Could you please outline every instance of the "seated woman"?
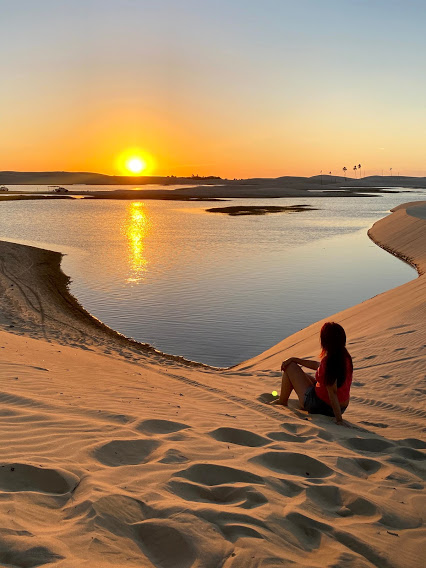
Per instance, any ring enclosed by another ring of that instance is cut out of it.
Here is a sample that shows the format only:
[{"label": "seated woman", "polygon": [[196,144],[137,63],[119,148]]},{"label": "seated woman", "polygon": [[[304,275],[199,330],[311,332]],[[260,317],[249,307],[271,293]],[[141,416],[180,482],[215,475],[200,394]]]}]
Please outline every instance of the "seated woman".
[{"label": "seated woman", "polygon": [[[289,397],[293,389],[295,390],[300,402],[301,407],[311,413],[317,413],[329,416],[334,416],[337,424],[343,424],[342,415],[349,403],[353,369],[352,359],[346,348],[346,335],[342,326],[333,322],[327,322],[322,326],[320,334],[320,341],[322,349],[319,362],[292,357],[284,361],[280,367],[283,372],[281,391],[279,398],[271,403],[287,406]],[[302,370],[301,366],[316,370],[315,379]]]}]

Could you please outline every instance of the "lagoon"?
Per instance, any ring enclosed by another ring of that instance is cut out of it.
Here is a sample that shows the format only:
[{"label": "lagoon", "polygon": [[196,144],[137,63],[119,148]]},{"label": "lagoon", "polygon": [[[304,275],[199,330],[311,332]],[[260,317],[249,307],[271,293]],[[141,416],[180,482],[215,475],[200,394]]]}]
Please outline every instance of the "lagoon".
[{"label": "lagoon", "polygon": [[[72,278],[71,291],[85,308],[109,326],[130,337],[153,345],[160,350],[216,366],[229,366],[256,355],[293,333],[320,319],[416,277],[415,270],[370,242],[367,229],[394,206],[408,201],[424,199],[425,191],[412,191],[402,193],[358,198],[234,199],[221,203],[154,201],[69,200],[61,201],[2,202],[0,208],[0,238],[64,252],[63,270]],[[287,206],[305,204],[317,209],[294,213],[276,213],[264,216],[230,217],[226,215],[207,213],[205,209],[216,206],[249,205]]]}]

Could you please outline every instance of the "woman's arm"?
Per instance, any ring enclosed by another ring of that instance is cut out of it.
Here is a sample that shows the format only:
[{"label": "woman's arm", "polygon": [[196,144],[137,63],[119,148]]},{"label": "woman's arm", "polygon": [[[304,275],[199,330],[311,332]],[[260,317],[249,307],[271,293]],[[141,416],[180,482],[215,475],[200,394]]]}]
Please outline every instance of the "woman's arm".
[{"label": "woman's arm", "polygon": [[285,369],[289,364],[293,362],[297,364],[308,368],[313,370],[317,370],[320,364],[319,362],[311,360],[296,358],[297,357],[292,357],[282,362],[281,368],[282,369],[280,370],[285,371]]},{"label": "woman's arm", "polygon": [[341,424],[343,423],[340,405],[337,395],[337,380],[332,386],[326,385],[327,390],[332,408],[335,415],[336,423]]}]

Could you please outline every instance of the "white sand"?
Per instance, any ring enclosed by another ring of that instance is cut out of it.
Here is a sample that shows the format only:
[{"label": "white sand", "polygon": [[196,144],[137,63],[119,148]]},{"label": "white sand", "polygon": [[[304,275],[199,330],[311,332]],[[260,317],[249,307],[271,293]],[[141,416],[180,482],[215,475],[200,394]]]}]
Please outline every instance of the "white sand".
[{"label": "white sand", "polygon": [[426,314],[426,203],[404,206],[374,225],[369,234],[376,242],[415,263],[421,277],[329,318],[345,325],[355,369],[351,403],[345,417],[353,428],[337,427],[329,417],[311,416],[298,410],[294,399],[289,410],[266,406],[270,391],[279,388],[279,365],[288,356],[317,357],[319,322],[301,331],[254,359],[223,372],[190,365],[135,347],[90,319],[63,291],[64,281],[57,275],[60,255],[0,242],[0,291],[2,299],[0,342],[0,565],[30,567],[46,564],[61,567],[129,566],[167,568],[238,568],[288,566],[313,567],[420,567],[425,538],[422,515],[424,508],[424,453]]}]

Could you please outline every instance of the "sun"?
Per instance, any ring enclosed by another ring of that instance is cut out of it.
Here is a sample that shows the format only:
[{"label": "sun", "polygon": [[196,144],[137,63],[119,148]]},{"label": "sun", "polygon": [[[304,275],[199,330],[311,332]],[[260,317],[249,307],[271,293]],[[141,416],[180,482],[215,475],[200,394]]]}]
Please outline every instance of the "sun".
[{"label": "sun", "polygon": [[126,161],[125,165],[126,169],[132,173],[133,174],[139,174],[145,170],[147,165],[145,161],[141,158],[139,157],[131,157]]},{"label": "sun", "polygon": [[156,163],[152,155],[144,149],[139,147],[132,147],[124,150],[116,157],[115,164],[116,168],[121,175],[128,176],[140,176],[138,175],[151,176],[156,167]]}]

